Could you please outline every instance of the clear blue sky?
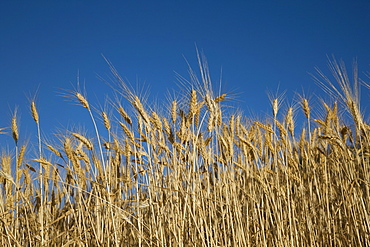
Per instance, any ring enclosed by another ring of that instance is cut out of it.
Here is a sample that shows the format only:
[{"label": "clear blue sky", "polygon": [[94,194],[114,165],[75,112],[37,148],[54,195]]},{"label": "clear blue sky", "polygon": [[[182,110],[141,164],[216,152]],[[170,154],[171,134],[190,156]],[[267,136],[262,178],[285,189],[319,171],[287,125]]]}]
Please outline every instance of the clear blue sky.
[{"label": "clear blue sky", "polygon": [[[37,94],[37,101],[43,135],[47,137],[58,128],[69,128],[79,124],[81,116],[89,123],[88,115],[82,107],[74,105],[58,95],[65,89],[73,89],[79,71],[80,81],[84,82],[90,101],[104,105],[104,95],[112,95],[112,90],[98,79],[97,75],[105,77],[110,71],[101,54],[103,54],[115,65],[119,72],[133,84],[146,84],[153,99],[164,99],[168,91],[177,90],[175,71],[188,79],[187,66],[184,57],[196,68],[195,44],[207,57],[214,82],[218,82],[222,67],[223,93],[230,92],[237,96],[237,104],[248,114],[263,115],[270,110],[266,90],[275,91],[280,83],[280,91],[287,90],[287,102],[292,102],[293,93],[304,91],[309,94],[320,94],[320,90],[307,72],[314,72],[315,65],[326,71],[327,56],[332,54],[350,64],[357,57],[360,71],[370,71],[370,1],[350,0],[322,1],[200,1],[69,1],[20,1],[0,1],[0,127],[10,126],[12,112],[17,105],[21,126],[21,137],[34,141],[36,133],[30,114],[28,99]],[[363,103],[369,105],[369,90],[364,91]],[[10,136],[0,138],[11,141]]]}]

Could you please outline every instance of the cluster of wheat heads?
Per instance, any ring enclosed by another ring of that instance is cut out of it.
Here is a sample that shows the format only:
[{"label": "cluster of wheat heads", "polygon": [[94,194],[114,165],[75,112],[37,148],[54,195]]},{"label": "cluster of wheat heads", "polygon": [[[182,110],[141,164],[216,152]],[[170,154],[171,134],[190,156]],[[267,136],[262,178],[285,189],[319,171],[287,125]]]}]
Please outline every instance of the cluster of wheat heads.
[{"label": "cluster of wheat heads", "polygon": [[[120,86],[119,90],[130,104],[113,103],[113,111],[94,112],[87,96],[75,91],[72,96],[87,110],[94,127],[93,136],[71,131],[59,138],[59,144],[54,140],[40,140],[40,118],[35,101],[31,101],[31,109],[38,133],[38,156],[27,155],[28,147],[20,143],[17,114],[12,118],[11,131],[15,144],[15,156],[4,152],[0,159],[0,246],[370,246],[370,206],[369,193],[370,171],[370,128],[361,114],[358,99],[351,88],[343,67],[333,66],[341,86],[342,98],[332,104],[323,103],[317,119],[307,99],[301,96],[300,105],[307,122],[297,128],[295,120],[298,108],[281,109],[281,97],[271,98],[272,116],[264,121],[254,121],[239,114],[228,113],[223,107],[227,95],[214,95],[207,68],[201,64],[201,81],[192,74],[193,82],[188,90],[169,103],[165,111],[152,109],[124,83],[112,66]],[[343,111],[350,113],[351,119],[343,119]],[[337,90],[332,84],[328,84],[327,91]],[[102,124],[96,123],[99,114]]]}]

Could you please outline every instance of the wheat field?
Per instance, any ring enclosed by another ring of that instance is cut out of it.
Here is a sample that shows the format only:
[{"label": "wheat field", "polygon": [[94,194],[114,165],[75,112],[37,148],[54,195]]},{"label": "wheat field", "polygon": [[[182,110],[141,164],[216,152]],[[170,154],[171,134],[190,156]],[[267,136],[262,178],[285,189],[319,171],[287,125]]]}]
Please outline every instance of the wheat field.
[{"label": "wheat field", "polygon": [[[316,78],[332,101],[320,101],[320,107],[312,108],[310,98],[301,96],[295,105],[284,107],[282,95],[271,96],[271,115],[263,120],[250,119],[225,107],[232,96],[228,94],[215,94],[205,62],[200,64],[201,80],[191,71],[191,83],[162,109],[153,108],[126,84],[110,64],[111,71],[116,80],[116,89],[124,98],[124,102],[109,102],[113,109],[97,112],[84,92],[74,91],[69,95],[85,108],[91,118],[86,121],[93,124],[92,137],[82,132],[68,131],[56,140],[43,139],[40,134],[42,123],[46,117],[37,112],[37,102],[32,101],[30,106],[37,134],[37,154],[28,151],[31,147],[20,142],[19,119],[15,113],[8,129],[14,140],[14,152],[3,152],[0,158],[0,246],[282,246],[370,246],[370,202],[369,198],[370,168],[370,126],[362,112],[357,91],[359,81],[350,79],[342,62],[331,61],[334,83],[320,73]],[[298,114],[303,115],[304,121],[295,121]]]}]

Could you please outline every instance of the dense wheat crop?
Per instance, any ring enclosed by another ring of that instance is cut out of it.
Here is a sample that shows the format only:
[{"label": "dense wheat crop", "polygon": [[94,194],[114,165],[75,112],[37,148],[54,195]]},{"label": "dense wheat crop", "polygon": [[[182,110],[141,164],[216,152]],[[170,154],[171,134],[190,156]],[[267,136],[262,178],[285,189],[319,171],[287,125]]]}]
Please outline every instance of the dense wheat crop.
[{"label": "dense wheat crop", "polygon": [[[93,136],[71,131],[56,140],[45,140],[40,137],[40,125],[45,117],[37,112],[37,102],[32,101],[30,106],[38,138],[37,154],[26,151],[31,147],[19,142],[18,117],[15,113],[9,130],[14,140],[15,154],[3,152],[0,158],[0,246],[303,246],[370,246],[370,202],[369,198],[370,168],[370,126],[361,112],[357,89],[358,79],[350,80],[342,65],[334,61],[330,64],[337,82],[332,83],[319,74],[317,78],[331,98],[331,102],[322,102],[316,113],[307,98],[300,97],[298,105],[284,108],[281,97],[271,97],[272,115],[264,120],[251,119],[226,109],[228,94],[214,95],[208,69],[201,63],[201,80],[191,73],[191,84],[163,109],[153,109],[122,80],[115,69],[110,67],[117,83],[116,90],[124,96],[124,102],[111,102],[112,110],[97,112],[82,92],[74,92],[70,95],[86,109],[94,127]],[[297,114],[301,114],[306,120],[295,121]]]}]

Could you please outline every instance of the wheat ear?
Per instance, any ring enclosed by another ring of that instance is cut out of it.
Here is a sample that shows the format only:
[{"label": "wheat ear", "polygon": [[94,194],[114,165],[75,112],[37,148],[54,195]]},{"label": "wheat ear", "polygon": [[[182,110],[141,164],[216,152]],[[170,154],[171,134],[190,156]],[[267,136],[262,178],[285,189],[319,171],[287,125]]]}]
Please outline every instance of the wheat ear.
[{"label": "wheat ear", "polygon": [[106,169],[102,146],[99,133],[94,116],[93,115],[88,102],[87,99],[78,92],[76,92],[75,95],[82,105],[83,107],[87,109],[89,113],[94,126],[95,131],[97,138],[99,148],[101,159],[103,166],[103,171],[105,174],[105,167]]},{"label": "wheat ear", "polygon": [[89,140],[85,137],[80,134],[73,132],[70,134],[72,135],[79,140],[90,150],[94,149],[93,148],[93,146],[90,140]]},{"label": "wheat ear", "polygon": [[13,115],[11,127],[12,133],[13,138],[16,144],[17,147],[18,144],[19,134],[17,122],[17,118],[16,113]]}]

